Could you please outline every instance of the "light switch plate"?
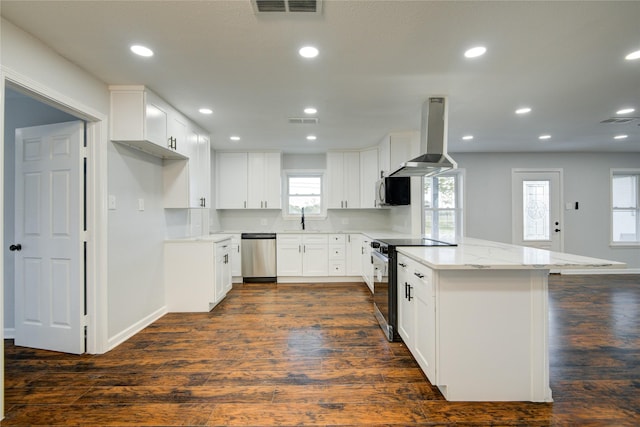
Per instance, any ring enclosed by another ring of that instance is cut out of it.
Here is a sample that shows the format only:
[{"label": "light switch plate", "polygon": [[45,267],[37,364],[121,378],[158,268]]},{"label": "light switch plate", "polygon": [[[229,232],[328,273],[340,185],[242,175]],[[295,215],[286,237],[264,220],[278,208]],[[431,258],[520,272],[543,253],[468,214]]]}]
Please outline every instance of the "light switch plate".
[{"label": "light switch plate", "polygon": [[116,208],[116,196],[114,195],[109,195],[108,198],[108,209],[111,210],[115,210]]},{"label": "light switch plate", "polygon": [[138,210],[140,211],[144,211],[145,209],[144,203],[144,199],[143,198],[139,198],[138,201]]}]

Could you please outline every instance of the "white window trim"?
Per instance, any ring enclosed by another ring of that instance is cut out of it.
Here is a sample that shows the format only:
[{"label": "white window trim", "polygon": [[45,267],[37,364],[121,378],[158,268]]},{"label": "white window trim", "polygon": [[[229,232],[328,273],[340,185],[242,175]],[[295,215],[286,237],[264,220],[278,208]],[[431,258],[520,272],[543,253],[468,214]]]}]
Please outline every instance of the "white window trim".
[{"label": "white window trim", "polygon": [[635,248],[640,247],[640,241],[624,242],[614,242],[613,239],[613,179],[614,175],[623,175],[625,174],[640,175],[640,169],[636,168],[611,168],[610,171],[610,180],[609,184],[610,194],[609,211],[610,221],[609,240],[610,242],[608,246],[618,248]]},{"label": "white window trim", "polygon": [[288,213],[288,198],[289,194],[288,189],[288,178],[292,176],[320,176],[322,184],[321,193],[321,214],[305,214],[305,220],[325,220],[327,217],[327,210],[326,175],[325,170],[317,169],[288,169],[282,171],[282,193],[283,197],[282,204],[282,218],[285,220],[299,220],[301,215],[293,215]]}]

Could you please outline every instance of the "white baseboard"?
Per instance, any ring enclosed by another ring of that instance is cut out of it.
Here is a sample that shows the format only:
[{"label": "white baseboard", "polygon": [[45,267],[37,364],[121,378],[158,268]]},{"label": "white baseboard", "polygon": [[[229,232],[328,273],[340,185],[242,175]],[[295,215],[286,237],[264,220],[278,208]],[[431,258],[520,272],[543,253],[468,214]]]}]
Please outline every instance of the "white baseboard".
[{"label": "white baseboard", "polygon": [[628,269],[564,269],[559,272],[563,275],[595,275],[618,274],[640,274],[640,269],[636,268],[630,268]]},{"label": "white baseboard", "polygon": [[147,316],[116,335],[108,339],[108,351],[113,349],[141,331],[148,326],[163,316],[168,312],[166,304],[165,306]]},{"label": "white baseboard", "polygon": [[15,328],[4,328],[4,339],[14,339],[15,337]]},{"label": "white baseboard", "polygon": [[285,277],[277,276],[277,283],[336,283],[345,282],[352,283],[363,282],[362,276],[331,276],[311,277],[303,276],[289,277]]}]

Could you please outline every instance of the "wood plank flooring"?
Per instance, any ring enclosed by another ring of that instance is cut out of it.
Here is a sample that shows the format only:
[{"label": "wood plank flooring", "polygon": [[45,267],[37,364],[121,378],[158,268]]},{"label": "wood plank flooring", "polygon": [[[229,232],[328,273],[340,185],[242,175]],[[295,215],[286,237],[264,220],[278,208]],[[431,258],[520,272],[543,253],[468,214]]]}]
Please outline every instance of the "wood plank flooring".
[{"label": "wood plank flooring", "polygon": [[169,314],[108,354],[76,356],[16,347],[10,339],[5,342],[5,387],[6,417],[1,425],[222,425],[226,426],[325,425],[520,425],[640,426],[640,276],[606,276],[551,276],[550,378],[555,403],[501,402],[445,402],[438,390],[429,384],[403,343],[387,343],[372,313],[372,297],[364,284],[283,285],[267,284],[236,285],[225,300],[209,314]]}]

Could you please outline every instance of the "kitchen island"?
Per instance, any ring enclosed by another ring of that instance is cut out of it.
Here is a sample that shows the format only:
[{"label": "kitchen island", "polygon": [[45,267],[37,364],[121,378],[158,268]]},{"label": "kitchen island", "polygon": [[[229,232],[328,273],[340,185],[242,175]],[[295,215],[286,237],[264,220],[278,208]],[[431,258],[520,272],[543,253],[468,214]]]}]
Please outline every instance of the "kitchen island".
[{"label": "kitchen island", "polygon": [[446,399],[454,401],[519,401],[552,402],[552,394],[549,384],[549,320],[548,275],[551,269],[623,268],[626,264],[617,262],[463,237],[456,247],[398,247],[398,327],[402,337],[432,384],[438,386]]}]

